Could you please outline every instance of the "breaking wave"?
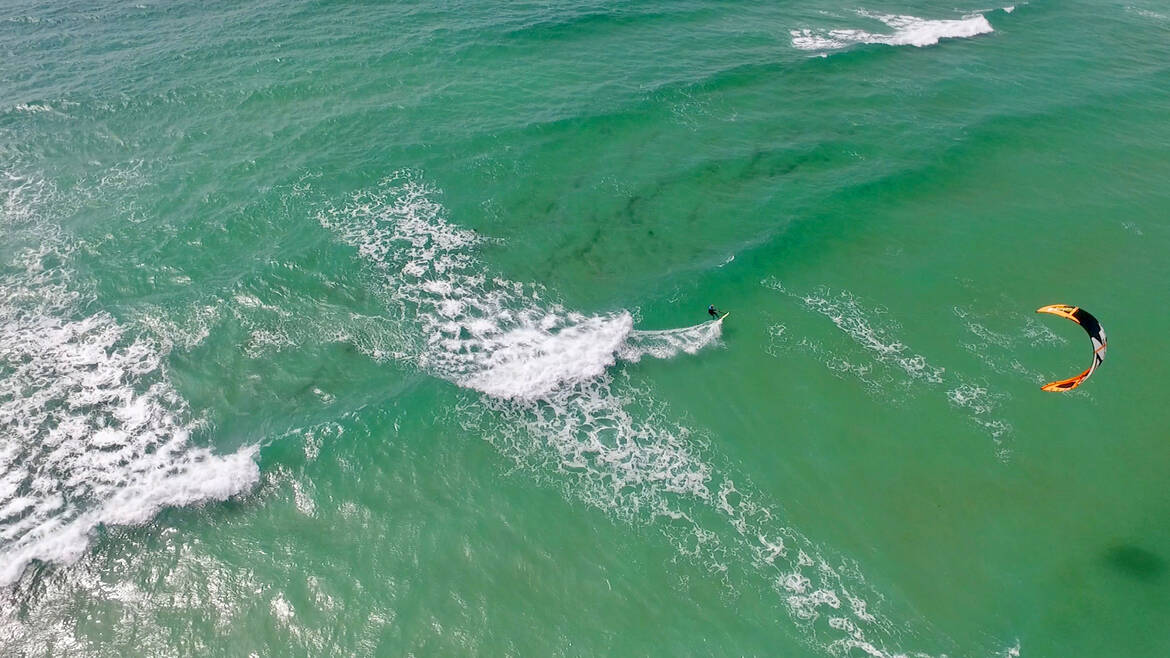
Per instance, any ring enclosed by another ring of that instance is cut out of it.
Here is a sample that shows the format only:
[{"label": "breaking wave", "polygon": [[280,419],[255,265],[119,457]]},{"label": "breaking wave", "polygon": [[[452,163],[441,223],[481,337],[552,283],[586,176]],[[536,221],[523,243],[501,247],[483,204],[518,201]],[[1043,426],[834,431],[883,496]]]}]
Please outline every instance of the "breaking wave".
[{"label": "breaking wave", "polygon": [[431,199],[432,190],[402,173],[375,190],[358,193],[342,208],[331,207],[318,215],[318,220],[391,278],[392,284],[381,287],[391,302],[421,324],[421,336],[412,349],[420,366],[435,375],[496,398],[533,400],[598,377],[619,360],[638,362],[643,357],[669,358],[682,352],[693,353],[719,340],[722,324],[717,322],[664,331],[636,331],[629,311],[586,316],[547,299],[550,295],[542,287],[487,276],[470,255],[469,248],[483,241],[479,234],[453,226],[443,218],[442,208]]},{"label": "breaking wave", "polygon": [[168,379],[160,346],[128,329],[106,312],[83,313],[83,296],[67,264],[72,251],[67,240],[45,219],[56,191],[42,180],[5,175],[0,223],[12,243],[25,242],[0,267],[0,465],[0,586],[16,582],[32,560],[69,563],[81,556],[94,530],[102,524],[143,524],[163,508],[225,499],[249,488],[259,479],[253,447],[220,456],[191,440],[202,427]]},{"label": "breaking wave", "polygon": [[908,15],[878,14],[861,10],[856,13],[863,17],[878,20],[893,29],[892,33],[873,33],[860,29],[802,29],[790,31],[793,46],[798,49],[816,51],[836,50],[859,44],[882,44],[894,46],[908,46],[922,47],[936,45],[941,39],[968,38],[993,32],[993,27],[983,14],[974,14],[958,19],[931,20]]}]

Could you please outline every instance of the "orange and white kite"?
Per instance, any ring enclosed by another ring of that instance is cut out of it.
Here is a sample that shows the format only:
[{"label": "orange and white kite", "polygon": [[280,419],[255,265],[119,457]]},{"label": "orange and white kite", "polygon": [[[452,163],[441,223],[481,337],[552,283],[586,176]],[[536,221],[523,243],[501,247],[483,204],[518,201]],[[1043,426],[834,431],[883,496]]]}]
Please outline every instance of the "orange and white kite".
[{"label": "orange and white kite", "polygon": [[1086,311],[1078,307],[1057,304],[1039,308],[1036,312],[1056,315],[1073,321],[1079,324],[1088,334],[1091,340],[1093,349],[1093,360],[1089,368],[1080,374],[1070,378],[1045,384],[1041,390],[1052,392],[1062,392],[1074,389],[1091,376],[1098,366],[1104,361],[1107,343],[1105,332],[1095,317]]}]

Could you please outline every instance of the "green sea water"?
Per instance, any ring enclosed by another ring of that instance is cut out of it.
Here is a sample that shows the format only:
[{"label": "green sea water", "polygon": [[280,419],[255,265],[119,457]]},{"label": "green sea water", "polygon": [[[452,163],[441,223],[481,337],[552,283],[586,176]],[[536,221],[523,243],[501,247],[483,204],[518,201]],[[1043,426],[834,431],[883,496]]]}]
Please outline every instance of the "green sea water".
[{"label": "green sea water", "polygon": [[[867,4],[677,1],[108,3],[14,1],[0,10],[0,655],[424,656],[1170,656],[1170,514],[1167,386],[1170,347],[1170,9],[1155,0],[1032,2],[1011,7],[880,0]],[[1050,395],[1038,386],[1087,368],[1092,348],[1077,325],[1033,310],[1052,302],[1085,306],[1113,339],[1104,365],[1077,391]],[[732,313],[722,324],[705,322],[709,303]]]}]

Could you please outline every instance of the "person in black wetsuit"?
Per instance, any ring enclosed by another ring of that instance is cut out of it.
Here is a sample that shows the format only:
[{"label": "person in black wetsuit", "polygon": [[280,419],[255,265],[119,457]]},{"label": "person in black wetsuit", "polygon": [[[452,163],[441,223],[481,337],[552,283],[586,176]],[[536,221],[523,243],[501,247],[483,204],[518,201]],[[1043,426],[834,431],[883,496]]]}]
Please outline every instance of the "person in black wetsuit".
[{"label": "person in black wetsuit", "polygon": [[719,312],[714,305],[709,305],[708,314],[714,319],[718,319],[719,315]]}]

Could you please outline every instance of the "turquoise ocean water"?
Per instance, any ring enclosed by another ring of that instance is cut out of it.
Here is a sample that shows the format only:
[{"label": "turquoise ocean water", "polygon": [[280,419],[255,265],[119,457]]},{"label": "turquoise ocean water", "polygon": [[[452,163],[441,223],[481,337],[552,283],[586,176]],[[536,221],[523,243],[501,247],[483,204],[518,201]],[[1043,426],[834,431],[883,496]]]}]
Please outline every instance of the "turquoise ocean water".
[{"label": "turquoise ocean water", "polygon": [[[1170,8],[1156,0],[1034,2],[995,6],[878,0],[865,4],[688,1],[105,3],[13,1],[0,6],[0,640],[3,655],[422,656],[1170,656],[1170,555],[1166,383],[1170,375]],[[1085,306],[1100,319],[1112,341],[1106,363],[1084,386],[1068,394],[1041,393],[1038,385],[1088,367],[1090,343],[1075,324],[1032,311],[1051,302]],[[708,303],[732,314],[723,324],[705,322]]]}]

